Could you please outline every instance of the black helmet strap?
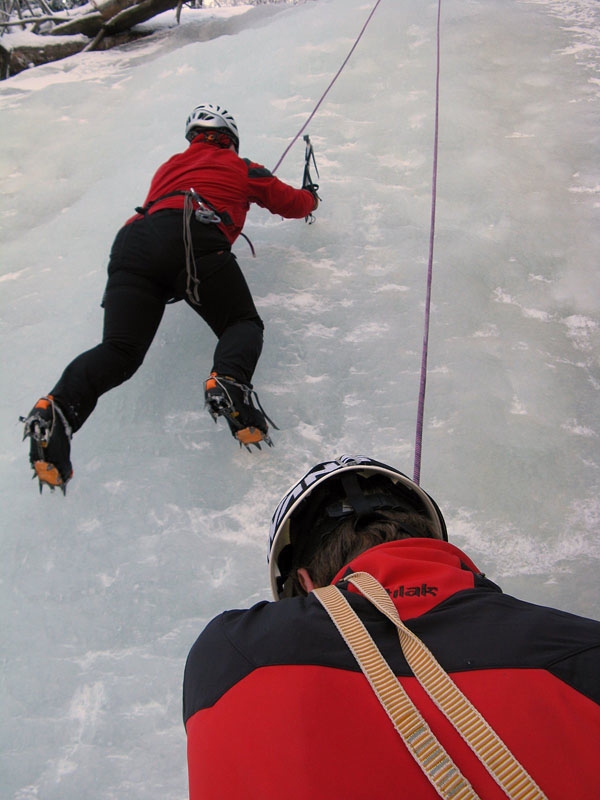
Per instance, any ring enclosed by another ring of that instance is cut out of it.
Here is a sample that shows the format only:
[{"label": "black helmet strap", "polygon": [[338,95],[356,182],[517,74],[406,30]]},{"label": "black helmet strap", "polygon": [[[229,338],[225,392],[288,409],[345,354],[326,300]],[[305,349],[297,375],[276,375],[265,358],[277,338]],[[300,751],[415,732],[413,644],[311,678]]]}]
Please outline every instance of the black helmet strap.
[{"label": "black helmet strap", "polygon": [[340,479],[344,492],[345,498],[331,504],[326,507],[327,516],[333,519],[349,516],[355,514],[358,520],[361,516],[369,515],[381,510],[401,510],[412,513],[416,509],[407,501],[402,500],[399,492],[394,490],[388,491],[384,490],[367,495],[361,487],[355,472],[342,474]]},{"label": "black helmet strap", "polygon": [[374,496],[366,496],[360,487],[357,477],[355,472],[348,472],[341,475],[341,482],[348,501],[356,513],[360,515],[371,512],[376,509],[373,503]]},{"label": "black helmet strap", "polygon": [[366,494],[355,472],[348,472],[338,477],[342,491],[338,493],[338,499],[330,503],[320,503],[313,498],[307,498],[304,513],[290,521],[291,544],[303,557],[315,551],[324,538],[329,535],[347,518],[353,517],[355,529],[360,528],[360,523],[384,510],[400,510],[408,513],[416,511],[414,507],[390,487],[390,491],[386,491],[387,487],[380,487],[380,491]]}]

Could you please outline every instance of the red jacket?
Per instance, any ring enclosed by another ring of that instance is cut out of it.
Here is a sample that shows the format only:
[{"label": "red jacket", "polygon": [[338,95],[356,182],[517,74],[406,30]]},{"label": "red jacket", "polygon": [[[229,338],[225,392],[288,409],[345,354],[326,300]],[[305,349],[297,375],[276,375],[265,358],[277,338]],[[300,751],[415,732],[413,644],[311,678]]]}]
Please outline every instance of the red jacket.
[{"label": "red jacket", "polygon": [[[218,225],[231,243],[240,235],[251,202],[266,208],[271,212],[287,218],[302,218],[314,210],[315,199],[309,191],[292,187],[276,178],[262,165],[239,157],[233,150],[219,148],[195,138],[184,152],[174,155],[158,169],[153,178],[143,207],[149,206],[148,214],[167,208],[183,209],[184,195],[175,195],[156,201],[171,193],[193,189],[219,213],[228,215],[232,223]],[[140,218],[139,213],[126,222]]]},{"label": "red jacket", "polygon": [[[227,611],[209,624],[189,653],[184,680],[184,718],[187,732],[190,800],[277,800],[339,800],[432,800],[439,798],[397,734],[337,630],[314,595],[262,604],[245,611]],[[404,621],[424,641],[464,693],[480,711],[551,800],[597,800],[600,796],[600,772],[597,765],[600,736],[600,623],[503,595],[458,548],[448,543],[426,539],[411,539],[381,545],[360,555],[350,565],[352,571],[364,570],[374,575],[390,593]],[[399,645],[396,628],[344,582],[342,588],[403,685],[459,768],[483,800],[507,800],[505,795],[409,673]]]}]

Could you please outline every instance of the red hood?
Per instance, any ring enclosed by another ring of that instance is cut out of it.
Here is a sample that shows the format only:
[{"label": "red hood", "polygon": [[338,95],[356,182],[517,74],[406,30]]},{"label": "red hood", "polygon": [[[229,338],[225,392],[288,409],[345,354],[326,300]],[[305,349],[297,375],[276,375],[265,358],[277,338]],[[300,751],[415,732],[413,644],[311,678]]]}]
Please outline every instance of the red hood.
[{"label": "red hood", "polygon": [[459,549],[450,543],[431,539],[420,538],[388,542],[369,549],[355,558],[334,577],[332,584],[341,580],[350,572],[366,571],[377,579],[389,593],[402,619],[409,619],[425,613],[458,591],[473,588],[475,584],[475,575],[481,573],[474,563]]}]

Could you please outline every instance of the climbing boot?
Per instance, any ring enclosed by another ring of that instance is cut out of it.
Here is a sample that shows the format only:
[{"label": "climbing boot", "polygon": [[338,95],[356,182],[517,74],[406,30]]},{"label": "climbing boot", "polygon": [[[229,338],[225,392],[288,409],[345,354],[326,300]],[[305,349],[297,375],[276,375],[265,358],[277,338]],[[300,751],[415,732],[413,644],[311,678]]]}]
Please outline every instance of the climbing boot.
[{"label": "climbing boot", "polygon": [[20,418],[24,425],[23,439],[30,437],[30,463],[39,482],[40,493],[46,484],[53,490],[58,486],[65,495],[66,485],[73,475],[73,471],[70,459],[70,441],[72,437],[72,431],[64,414],[51,395],[40,398],[27,417]]},{"label": "climbing boot", "polygon": [[268,418],[251,386],[239,383],[230,377],[220,376],[213,371],[205,383],[205,404],[209,412],[215,421],[221,416],[225,418],[230,428],[232,435],[240,442],[240,446],[245,446],[249,451],[252,444],[261,450],[260,442],[264,442],[269,446],[274,446],[268,432],[268,421],[277,430],[276,425]]}]

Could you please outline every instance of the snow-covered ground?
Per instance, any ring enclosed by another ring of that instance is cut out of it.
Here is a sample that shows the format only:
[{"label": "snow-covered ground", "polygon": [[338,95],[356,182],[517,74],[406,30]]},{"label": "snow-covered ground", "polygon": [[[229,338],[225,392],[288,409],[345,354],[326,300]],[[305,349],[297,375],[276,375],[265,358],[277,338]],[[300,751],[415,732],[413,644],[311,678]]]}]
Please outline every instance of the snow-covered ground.
[{"label": "snow-covered ground", "polygon": [[[373,4],[364,0],[310,0],[304,3],[199,10],[161,16],[155,36],[107,53],[88,53],[22,73],[0,84],[2,261],[0,270],[3,389],[0,397],[2,678],[0,795],[8,800],[181,799],[186,797],[185,738],[180,712],[182,668],[189,648],[208,619],[226,607],[244,606],[267,596],[266,541],[269,517],[281,494],[311,464],[344,451],[370,454],[412,474],[429,234],[435,73],[435,2],[382,2],[356,52],[308,128],[316,151],[323,201],[313,226],[252,210],[246,229],[258,252],[255,260],[243,239],[235,248],[266,324],[266,346],[254,381],[266,409],[280,427],[273,448],[249,455],[203,411],[202,384],[212,361],[213,335],[183,303],[170,307],[143,367],[129,383],[105,396],[72,444],[75,476],[66,495],[37,495],[17,418],[51,387],[69,359],[98,342],[106,259],[115,232],[145,195],[150,177],[161,161],[184,147],[184,118],[199,101],[224,103],[241,126],[241,153],[272,167],[307,118],[353,44]],[[600,4],[595,0],[443,0],[438,197],[431,332],[421,483],[441,504],[453,540],[509,593],[599,618],[600,286]],[[282,180],[300,183],[304,144],[298,141],[277,171]]]}]

